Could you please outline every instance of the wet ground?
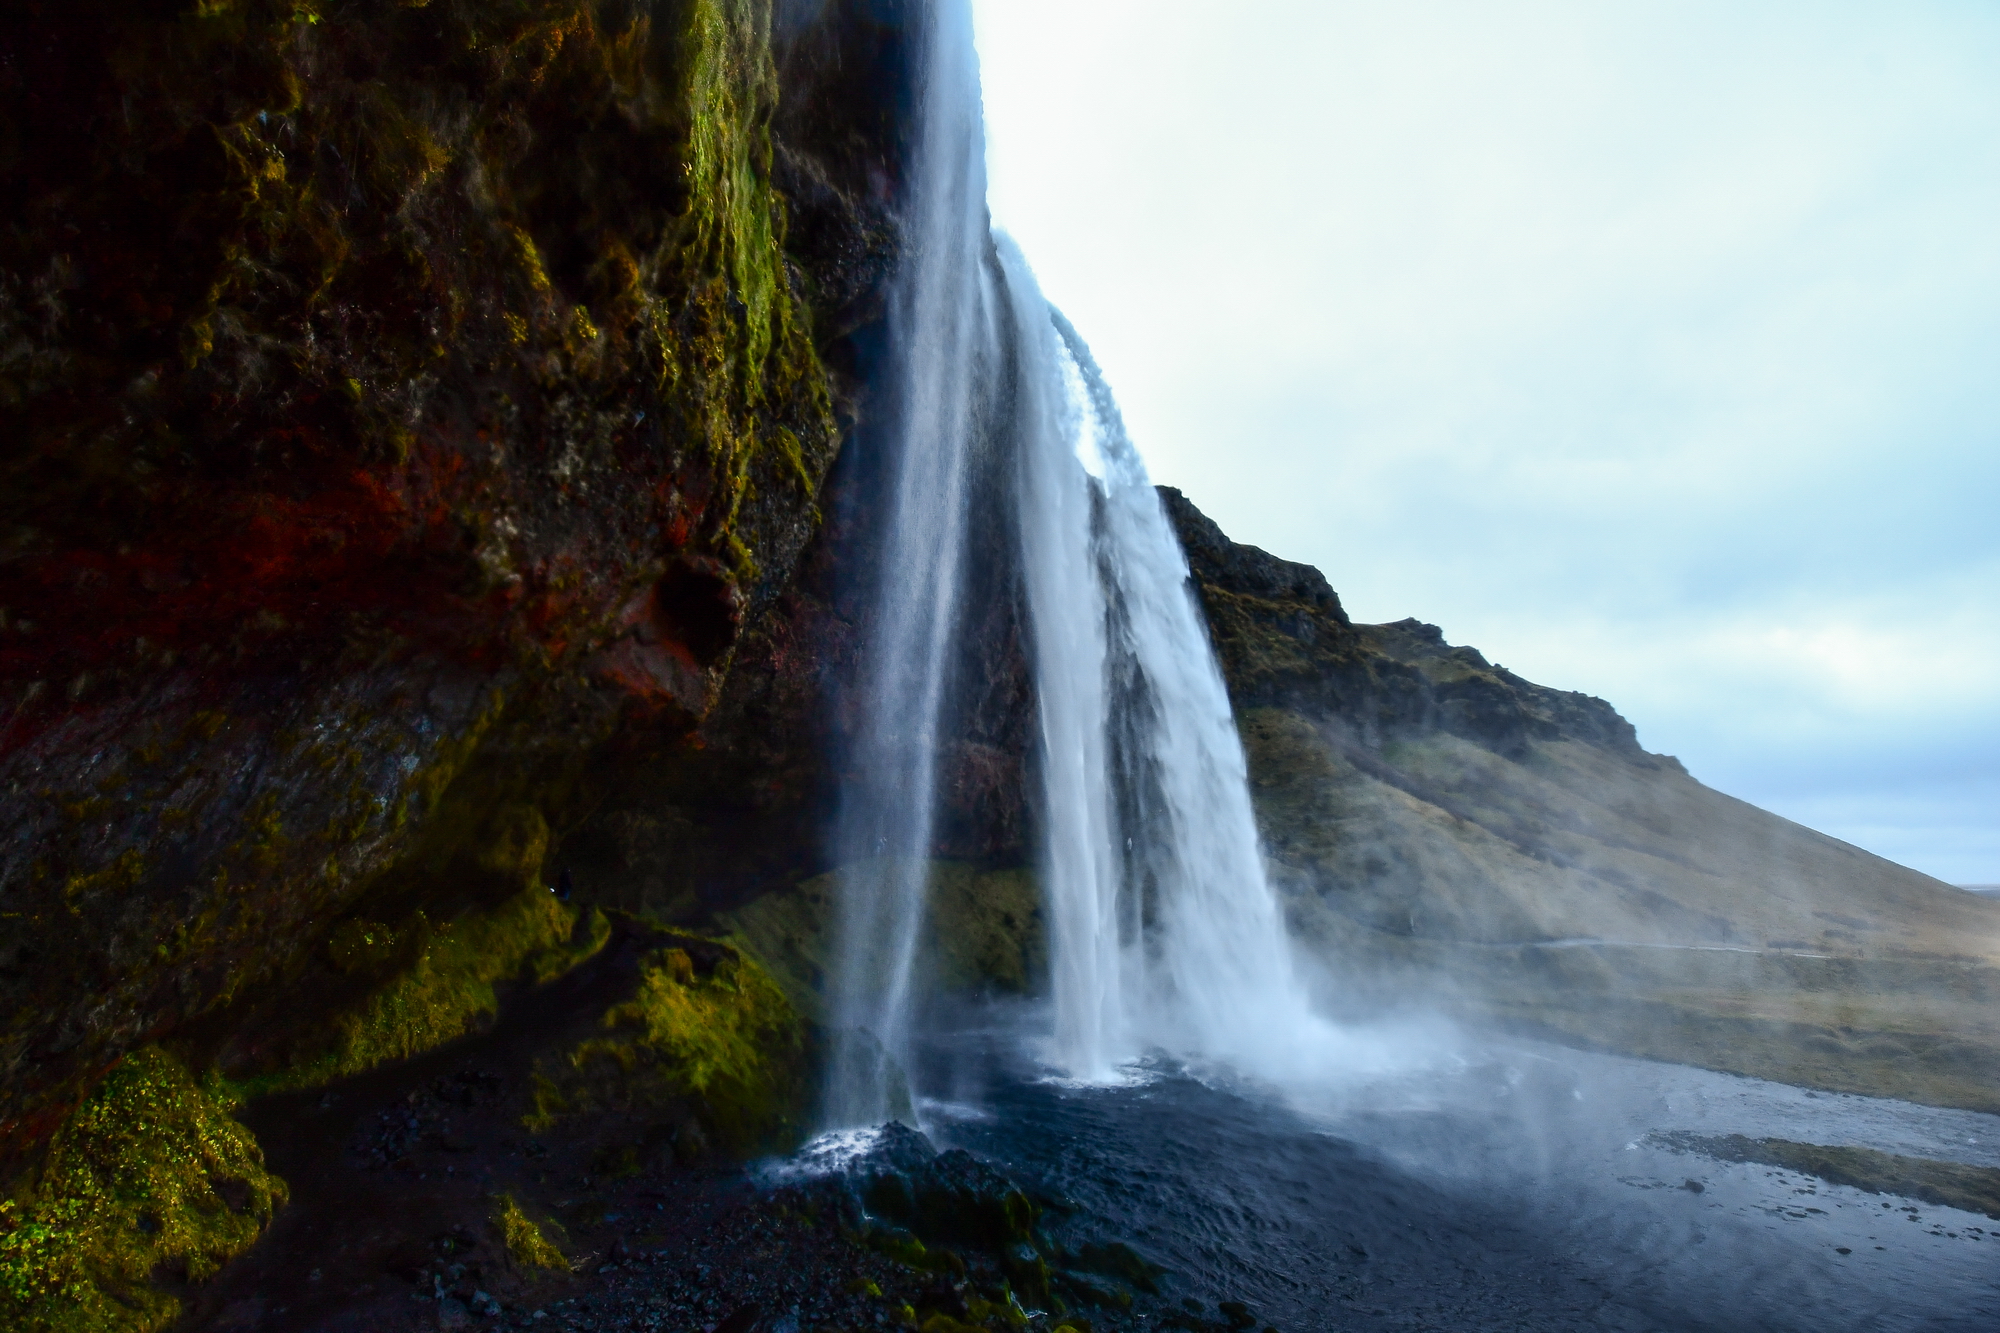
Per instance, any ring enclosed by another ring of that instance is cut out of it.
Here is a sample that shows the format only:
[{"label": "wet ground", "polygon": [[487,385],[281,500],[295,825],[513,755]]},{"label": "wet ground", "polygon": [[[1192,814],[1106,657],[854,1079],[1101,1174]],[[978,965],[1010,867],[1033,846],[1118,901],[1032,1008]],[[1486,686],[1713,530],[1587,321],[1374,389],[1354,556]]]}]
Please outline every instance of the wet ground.
[{"label": "wet ground", "polygon": [[1723,1162],[1676,1150],[1659,1133],[1746,1134],[1858,1146],[1983,1166],[2000,1166],[2000,1117],[1811,1091],[1674,1066],[1522,1043],[1464,1039],[1405,1075],[1364,1084],[1287,1090],[1155,1066],[1120,1088],[1077,1088],[1039,1079],[1014,1038],[995,1028],[937,1055],[932,1079],[956,1090],[927,1108],[945,1137],[982,1151],[1079,1199],[1097,1224],[1122,1233],[1181,1273],[1184,1289],[1206,1302],[1230,1292],[1284,1328],[1969,1330],[2000,1329],[2000,1221],[1861,1191],[1766,1166]]},{"label": "wet ground", "polygon": [[[1003,1167],[1045,1204],[1044,1227],[1061,1250],[1123,1240],[1166,1269],[1158,1295],[1084,1312],[1095,1329],[1752,1330],[1991,1330],[2000,1327],[2000,1221],[1677,1150],[1661,1134],[1774,1136],[2000,1167],[2000,1118],[1803,1090],[1679,1067],[1515,1042],[1460,1038],[1395,1076],[1284,1089],[1155,1062],[1114,1088],[1056,1083],[1023,1052],[1033,1013],[994,1011],[933,1045],[918,1078],[926,1130]],[[554,988],[486,1034],[427,1058],[316,1093],[264,1101],[245,1112],[294,1194],[263,1245],[191,1295],[186,1329],[297,1331],[505,1328],[763,1333],[882,1329],[999,1293],[997,1271],[974,1255],[966,1274],[914,1271],[860,1239],[836,1181],[795,1161],[732,1165],[685,1139],[637,1159],[607,1150],[647,1139],[637,1126],[602,1120],[538,1140],[519,1129],[521,1053],[602,1011],[602,988],[619,985],[615,954]],[[490,1221],[501,1192],[551,1224],[577,1271],[540,1273],[511,1263]]]},{"label": "wet ground", "polygon": [[[597,958],[564,979],[508,1002],[493,1029],[421,1058],[306,1093],[265,1098],[241,1112],[292,1193],[263,1240],[213,1281],[183,1291],[185,1333],[388,1333],[393,1330],[530,1326],[542,1329],[703,1329],[739,1316],[737,1333],[789,1317],[795,1326],[871,1327],[891,1293],[914,1293],[922,1283],[892,1263],[844,1240],[836,1221],[800,1188],[773,1190],[703,1144],[697,1130],[619,1113],[572,1117],[539,1136],[521,1128],[534,1057],[594,1031],[607,1004],[629,992],[642,941],[622,937]],[[525,1267],[512,1259],[494,1220],[499,1196],[513,1199],[576,1264],[573,1273]],[[886,1294],[875,1300],[846,1289],[874,1278]]]}]

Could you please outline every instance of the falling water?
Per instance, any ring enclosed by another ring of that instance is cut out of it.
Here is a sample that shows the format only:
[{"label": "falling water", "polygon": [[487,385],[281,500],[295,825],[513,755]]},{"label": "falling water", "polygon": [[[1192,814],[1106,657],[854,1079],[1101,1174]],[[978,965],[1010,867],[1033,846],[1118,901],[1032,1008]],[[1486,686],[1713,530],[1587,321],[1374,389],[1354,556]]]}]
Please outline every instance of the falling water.
[{"label": "falling water", "polygon": [[965,573],[968,491],[981,388],[992,373],[996,336],[991,323],[983,128],[969,14],[962,2],[933,5],[921,125],[904,241],[908,258],[894,294],[890,333],[898,352],[888,507],[855,765],[858,781],[844,800],[836,840],[843,871],[834,1006],[836,1033],[824,1118],[829,1126],[877,1123],[899,1110],[899,1069],[907,1066],[913,968],[922,922],[934,813],[941,722],[950,699],[950,666]]},{"label": "falling water", "polygon": [[1031,633],[1031,666],[1036,688],[1043,827],[1041,868],[1050,945],[1056,1057],[1076,1078],[1102,1079],[1128,1051],[1119,907],[1119,833],[1111,803],[1107,605],[1100,582],[1092,480],[1079,461],[1077,447],[1088,421],[1063,374],[1066,352],[1048,307],[1017,247],[1005,241],[1000,247],[1016,355],[1015,436],[1019,548]]},{"label": "falling water", "polygon": [[[1078,1078],[1100,1078],[1142,1045],[1235,1061],[1270,1072],[1272,1055],[1325,1028],[1311,1016],[1292,964],[1281,915],[1265,875],[1239,735],[1179,542],[1097,364],[1072,326],[1036,294],[1025,265],[1010,248],[1009,282],[1018,309],[1038,306],[1050,337],[1019,336],[1054,353],[1037,375],[1044,383],[1075,386],[1065,434],[1023,431],[1024,475],[1048,480],[1024,487],[1022,559],[1035,642],[1047,816],[1043,871],[1051,920],[1056,1059]],[[1093,503],[1051,503],[1044,495],[1088,488]],[[1089,477],[1077,459],[1085,451],[1096,454],[1098,477]],[[1083,619],[1097,622],[1091,635],[1070,628]],[[1094,770],[1079,785],[1070,773]]]},{"label": "falling water", "polygon": [[891,330],[899,361],[886,535],[855,784],[845,804],[838,838],[844,877],[835,1001],[839,1032],[825,1120],[831,1126],[874,1123],[897,1110],[898,1068],[906,1066],[942,735],[964,585],[971,478],[985,440],[1011,451],[1014,511],[1037,709],[1043,876],[1055,1020],[1052,1059],[1077,1079],[1102,1080],[1147,1046],[1234,1060],[1291,1040],[1311,1022],[1262,864],[1240,742],[1178,542],[1098,368],[1080,338],[1042,296],[1020,251],[988,230],[976,55],[965,0],[939,0],[931,9],[921,140]]}]

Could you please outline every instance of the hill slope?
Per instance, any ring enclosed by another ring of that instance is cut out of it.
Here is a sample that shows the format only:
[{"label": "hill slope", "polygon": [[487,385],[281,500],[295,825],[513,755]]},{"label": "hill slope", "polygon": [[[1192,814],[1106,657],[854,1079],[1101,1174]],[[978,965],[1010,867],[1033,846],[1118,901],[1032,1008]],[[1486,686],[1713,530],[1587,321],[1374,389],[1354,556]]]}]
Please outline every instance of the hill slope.
[{"label": "hill slope", "polygon": [[1319,572],[1232,542],[1177,491],[1162,490],[1180,532],[1238,714],[1268,854],[1295,933],[1337,978],[1334,998],[1417,992],[1428,999],[1581,1042],[1808,1084],[2000,1110],[2000,906],[1702,786],[1673,758],[1648,753],[1608,703],[1531,684],[1417,621],[1355,626]]}]

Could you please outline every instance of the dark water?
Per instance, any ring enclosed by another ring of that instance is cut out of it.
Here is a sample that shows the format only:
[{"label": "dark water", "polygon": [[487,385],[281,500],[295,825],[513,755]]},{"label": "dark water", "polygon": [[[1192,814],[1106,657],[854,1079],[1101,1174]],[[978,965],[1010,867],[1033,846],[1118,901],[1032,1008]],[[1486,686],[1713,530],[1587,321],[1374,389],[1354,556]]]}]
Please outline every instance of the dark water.
[{"label": "dark water", "polygon": [[1078,1209],[1055,1223],[1071,1239],[1124,1238],[1172,1270],[1171,1295],[1240,1300],[1281,1329],[1372,1328],[1578,1330],[2000,1330],[2000,1221],[1847,1189],[1764,1166],[1721,1163],[1646,1143],[1652,1130],[1764,1135],[2000,1165],[2000,1118],[1796,1089],[1676,1066],[1433,1033],[1395,1038],[1434,1045],[1405,1073],[1286,1091],[1157,1062],[1120,1087],[1081,1087],[1052,1081],[1023,1050],[1033,1015],[994,1014],[931,1043],[919,1074],[925,1127],[934,1137],[992,1158]]}]

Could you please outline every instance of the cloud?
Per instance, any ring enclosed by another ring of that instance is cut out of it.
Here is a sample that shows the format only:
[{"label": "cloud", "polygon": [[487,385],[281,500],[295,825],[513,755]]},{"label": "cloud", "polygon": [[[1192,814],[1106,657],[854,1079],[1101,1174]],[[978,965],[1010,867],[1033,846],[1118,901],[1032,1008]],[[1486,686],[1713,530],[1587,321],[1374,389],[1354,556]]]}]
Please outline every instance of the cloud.
[{"label": "cloud", "polygon": [[1717,3],[1248,3],[1223,10],[1176,0],[979,0],[995,209],[1104,363],[1157,476],[1185,489],[1236,537],[1322,566],[1359,618],[1423,617],[1537,680],[1605,695],[1708,781],[1761,804],[1839,822],[1832,830],[1935,872],[2000,882],[2000,847],[1958,834],[1949,860],[1925,861],[1924,829],[2000,827],[2000,806],[1965,796],[2000,781],[2000,748],[1995,653],[2000,651],[2000,381],[2000,8],[1974,3],[1728,5]]}]

